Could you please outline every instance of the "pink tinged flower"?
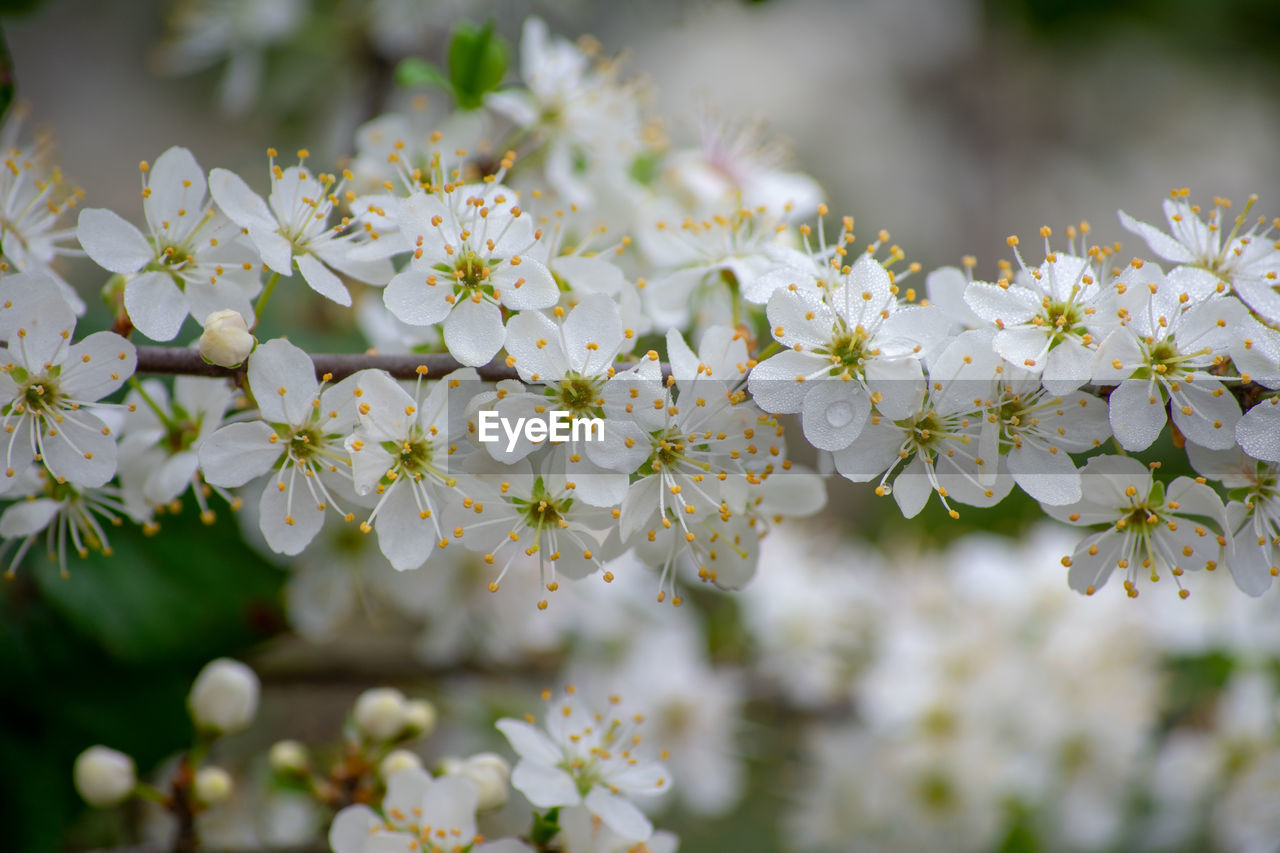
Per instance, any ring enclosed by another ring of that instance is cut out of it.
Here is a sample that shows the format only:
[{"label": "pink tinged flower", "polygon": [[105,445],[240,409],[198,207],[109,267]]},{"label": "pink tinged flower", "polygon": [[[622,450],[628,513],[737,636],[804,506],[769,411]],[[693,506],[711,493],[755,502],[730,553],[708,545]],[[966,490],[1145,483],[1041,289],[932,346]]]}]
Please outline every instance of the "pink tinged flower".
[{"label": "pink tinged flower", "polygon": [[26,274],[7,278],[3,290],[11,306],[0,315],[0,333],[7,341],[7,348],[0,351],[0,426],[4,431],[4,467],[0,482],[0,492],[9,490],[33,463],[39,460],[57,482],[92,488],[104,485],[116,472],[117,449],[112,430],[92,410],[101,398],[119,389],[136,368],[136,352],[132,344],[112,332],[99,332],[72,344],[75,316],[46,276]]},{"label": "pink tinged flower", "polygon": [[207,196],[204,172],[187,149],[176,147],[166,150],[144,173],[143,206],[148,234],[108,209],[85,209],[80,214],[76,236],[90,257],[103,268],[126,277],[124,305],[133,325],[150,339],[166,341],[176,337],[188,314],[201,323],[214,311],[232,310],[251,320],[253,313],[250,300],[261,288],[258,254],[237,241],[241,230],[230,220],[216,211]]},{"label": "pink tinged flower", "polygon": [[258,405],[259,419],[225,425],[204,440],[198,451],[203,475],[211,485],[228,488],[241,486],[269,472],[260,503],[260,528],[271,549],[291,556],[301,552],[320,529],[330,508],[349,521],[354,517],[340,508],[334,491],[350,478],[348,457],[343,443],[354,419],[354,381],[351,377],[325,389],[317,379],[312,361],[306,353],[282,338],[261,344],[249,359],[248,384]]},{"label": "pink tinged flower", "polygon": [[1137,580],[1145,575],[1156,581],[1167,571],[1184,598],[1190,593],[1182,587],[1182,576],[1188,571],[1217,568],[1223,561],[1228,541],[1226,536],[1227,518],[1221,501],[1210,487],[1186,476],[1175,479],[1168,485],[1155,481],[1149,468],[1131,457],[1099,456],[1091,458],[1080,470],[1086,485],[1081,501],[1065,506],[1045,506],[1045,511],[1054,518],[1076,526],[1107,526],[1101,531],[1085,537],[1071,556],[1062,559],[1069,568],[1068,582],[1075,591],[1093,595],[1117,569],[1125,575],[1124,587],[1130,597],[1138,595]]}]

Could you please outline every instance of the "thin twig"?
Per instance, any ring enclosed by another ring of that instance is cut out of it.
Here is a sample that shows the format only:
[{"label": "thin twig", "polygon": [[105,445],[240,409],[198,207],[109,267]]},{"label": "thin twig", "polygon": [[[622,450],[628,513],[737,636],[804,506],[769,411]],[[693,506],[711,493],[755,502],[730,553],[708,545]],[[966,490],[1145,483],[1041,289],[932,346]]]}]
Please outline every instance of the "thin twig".
[{"label": "thin twig", "polygon": [[[311,355],[318,378],[327,375],[335,382],[364,369],[382,369],[398,379],[412,379],[417,377],[419,367],[426,367],[428,376],[438,378],[464,366],[448,354],[406,354],[323,353]],[[196,350],[176,347],[142,346],[137,348],[138,363],[136,372],[140,374],[183,375],[232,378],[242,372],[243,368],[227,368],[205,362]],[[520,378],[516,369],[501,361],[495,361],[476,369],[481,380],[494,381]],[[661,372],[665,378],[670,375],[670,366],[664,362]]]},{"label": "thin twig", "polygon": [[[384,370],[399,379],[417,378],[419,366],[427,367],[429,377],[440,377],[463,366],[448,354],[409,354],[405,355],[328,353],[312,355],[318,378],[328,374],[336,381],[368,368]],[[137,372],[146,374],[187,375],[213,377],[234,377],[240,369],[223,367],[205,362],[195,350],[174,347],[142,346],[137,348],[138,359]],[[480,378],[487,380],[519,379],[516,370],[501,362],[495,362],[477,369]]]}]

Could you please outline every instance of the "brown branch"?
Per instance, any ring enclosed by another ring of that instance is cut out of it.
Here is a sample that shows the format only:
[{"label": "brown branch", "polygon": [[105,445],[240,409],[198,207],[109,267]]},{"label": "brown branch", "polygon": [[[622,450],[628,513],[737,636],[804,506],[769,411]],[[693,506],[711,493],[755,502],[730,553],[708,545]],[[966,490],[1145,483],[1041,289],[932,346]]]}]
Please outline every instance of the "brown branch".
[{"label": "brown branch", "polygon": [[[328,374],[336,381],[368,368],[384,370],[400,380],[416,378],[419,366],[426,366],[429,376],[440,377],[463,366],[449,354],[414,354],[402,355],[329,353],[311,355],[318,378]],[[138,361],[137,374],[187,375],[211,377],[235,377],[242,368],[226,368],[205,362],[196,350],[175,347],[141,346],[137,348]],[[494,362],[476,369],[481,379],[488,380],[519,379],[516,370],[502,362]]]},{"label": "brown branch", "polygon": [[[410,354],[400,355],[357,353],[322,353],[311,355],[318,379],[328,374],[333,381],[338,381],[364,369],[381,369],[398,379],[415,379],[420,366],[426,367],[428,376],[438,378],[464,366],[448,354]],[[242,373],[244,368],[226,368],[205,362],[196,350],[176,347],[138,346],[137,374],[182,375],[233,378]],[[481,380],[494,381],[520,378],[515,368],[502,361],[495,361],[476,369]],[[663,362],[662,373],[665,378],[670,375],[670,366]]]}]

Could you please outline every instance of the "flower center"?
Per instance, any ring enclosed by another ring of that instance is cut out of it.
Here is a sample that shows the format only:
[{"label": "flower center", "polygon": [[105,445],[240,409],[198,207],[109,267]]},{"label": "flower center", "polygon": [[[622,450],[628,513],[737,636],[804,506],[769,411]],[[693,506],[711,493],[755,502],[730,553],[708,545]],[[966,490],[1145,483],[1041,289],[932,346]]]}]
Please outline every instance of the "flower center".
[{"label": "flower center", "polygon": [[573,416],[578,417],[597,414],[600,386],[600,381],[570,373],[560,383],[558,393],[559,404]]}]

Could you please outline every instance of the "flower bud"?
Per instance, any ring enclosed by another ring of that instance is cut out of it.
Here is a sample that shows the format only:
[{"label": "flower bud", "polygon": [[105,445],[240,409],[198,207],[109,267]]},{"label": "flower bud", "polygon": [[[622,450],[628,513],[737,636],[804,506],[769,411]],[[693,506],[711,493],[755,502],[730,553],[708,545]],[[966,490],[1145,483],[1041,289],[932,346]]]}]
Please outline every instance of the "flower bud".
[{"label": "flower bud", "polygon": [[221,734],[233,733],[247,727],[256,713],[259,691],[259,679],[248,666],[235,660],[220,658],[206,665],[195,681],[188,699],[188,706],[194,722],[201,729]]},{"label": "flower bud", "polygon": [[207,767],[199,770],[196,774],[192,789],[196,799],[206,805],[214,805],[225,800],[231,795],[234,786],[232,778],[228,772],[219,767]]},{"label": "flower bud", "polygon": [[211,313],[205,319],[203,332],[199,340],[199,352],[205,361],[228,368],[237,367],[244,362],[256,345],[255,337],[249,332],[246,321],[237,310],[220,310]]},{"label": "flower bud", "polygon": [[433,704],[426,700],[418,699],[409,701],[406,705],[405,718],[405,726],[418,736],[427,736],[435,729],[437,714]]},{"label": "flower bud", "polygon": [[397,773],[409,769],[422,769],[422,762],[418,754],[402,749],[397,749],[388,754],[379,765],[379,773],[385,781]]},{"label": "flower bud", "polygon": [[293,775],[301,775],[307,772],[309,765],[309,758],[306,748],[296,740],[281,740],[274,744],[269,751],[269,762],[272,769],[278,773]]},{"label": "flower bud", "polygon": [[509,791],[508,785],[511,772],[510,764],[502,757],[493,753],[479,753],[466,759],[462,763],[459,774],[470,780],[474,785],[478,794],[477,809],[483,811],[500,808],[507,802]]},{"label": "flower bud", "polygon": [[372,740],[379,741],[390,740],[400,734],[405,727],[406,721],[407,702],[404,696],[399,690],[392,688],[374,688],[364,691],[357,700],[354,711],[355,722],[359,729]]},{"label": "flower bud", "polygon": [[81,797],[92,806],[101,808],[108,807],[121,803],[129,796],[136,784],[136,772],[133,758],[118,751],[100,745],[91,747],[80,754],[75,762],[73,773],[75,786]]}]

